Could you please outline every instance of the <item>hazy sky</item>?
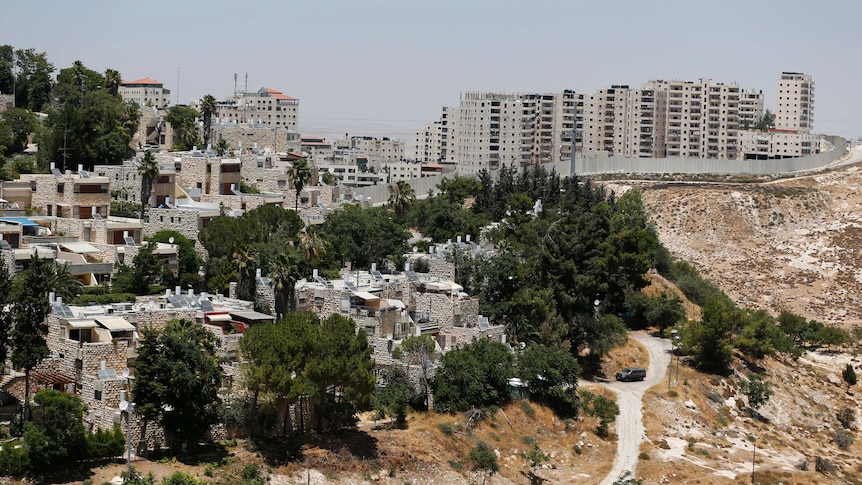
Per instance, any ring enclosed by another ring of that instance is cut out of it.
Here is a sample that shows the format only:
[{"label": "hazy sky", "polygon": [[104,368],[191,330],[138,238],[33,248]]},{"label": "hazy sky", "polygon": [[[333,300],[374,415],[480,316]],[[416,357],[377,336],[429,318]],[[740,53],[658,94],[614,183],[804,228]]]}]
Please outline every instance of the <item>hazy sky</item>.
[{"label": "hazy sky", "polygon": [[462,91],[553,92],[569,89],[587,93],[614,83],[638,86],[652,78],[694,80],[702,77],[764,91],[767,108],[775,105],[776,82],[783,70],[810,73],[816,80],[814,130],[856,138],[862,136],[862,3],[858,0],[777,0],[717,1],[685,0],[549,1],[433,0],[419,3],[411,0],[289,1],[189,1],[145,2],[32,0],[4,3],[0,16],[0,44],[46,51],[58,70],[78,59],[94,70],[118,69],[127,80],[153,76],[172,90],[172,102],[187,103],[208,93],[221,99],[233,93],[235,72],[242,90],[247,72],[249,91],[265,85],[300,99],[300,131],[330,137],[347,132],[405,139],[411,146],[414,132],[439,117],[442,106],[456,106]]}]

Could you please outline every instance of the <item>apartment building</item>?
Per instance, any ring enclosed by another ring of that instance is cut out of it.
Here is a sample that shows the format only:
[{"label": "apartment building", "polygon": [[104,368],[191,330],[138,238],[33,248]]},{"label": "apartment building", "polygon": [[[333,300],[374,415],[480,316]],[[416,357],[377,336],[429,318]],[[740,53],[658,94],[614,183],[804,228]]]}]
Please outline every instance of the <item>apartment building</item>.
[{"label": "apartment building", "polygon": [[239,93],[228,99],[217,103],[217,116],[220,120],[224,120],[238,124],[249,124],[262,125],[270,127],[281,127],[294,131],[298,131],[298,112],[299,100],[274,89],[265,87],[261,87],[257,92],[251,92]]},{"label": "apartment building", "polygon": [[783,72],[777,84],[777,105],[775,113],[775,129],[780,130],[790,130],[800,133],[810,133],[813,127],[814,113],[814,83],[810,75],[794,72]]},{"label": "apartment building", "polygon": [[762,90],[740,90],[739,111],[739,124],[742,129],[754,126],[764,114],[764,100]]},{"label": "apartment building", "polygon": [[763,160],[801,157],[821,152],[821,136],[807,133],[798,133],[788,130],[776,130],[766,132],[750,130],[740,132],[740,141],[741,147],[740,158],[750,160]]},{"label": "apartment building", "polygon": [[574,140],[580,145],[580,109],[584,99],[573,91],[567,90],[561,93],[497,93],[469,92],[462,94],[458,107],[443,107],[440,120],[428,124],[416,133],[416,157],[419,162],[437,164],[456,164],[460,172],[471,174],[477,173],[483,169],[496,169],[504,165],[523,165],[571,160]]},{"label": "apartment building", "polygon": [[171,92],[163,87],[163,83],[151,78],[143,78],[131,81],[122,81],[118,89],[118,93],[124,101],[133,101],[142,107],[147,107],[164,108],[169,106]]},{"label": "apartment building", "polygon": [[666,125],[666,157],[684,157],[730,159],[737,158],[739,147],[738,133],[739,123],[740,88],[734,84],[713,83],[709,78],[703,78],[696,82],[652,80],[645,86],[657,90],[664,90],[667,94]]},{"label": "apartment building", "polygon": [[426,124],[422,129],[416,132],[415,137],[415,157],[418,161],[428,163],[443,163],[445,159],[443,148],[445,143],[443,133],[444,126],[442,120]]},{"label": "apartment building", "polygon": [[379,167],[383,165],[400,161],[404,159],[404,142],[401,140],[396,140],[386,137],[379,138],[368,136],[351,136],[347,138],[335,141],[335,146],[339,148],[357,150],[364,152],[370,165]]},{"label": "apartment building", "polygon": [[109,181],[107,177],[93,176],[79,165],[78,172],[67,171],[63,173],[52,167],[53,174],[44,175],[40,174],[21,174],[20,182],[29,183],[31,187],[31,196],[29,202],[25,202],[25,207],[38,208],[49,216],[55,216],[59,218],[80,219],[101,219],[107,217],[110,205]]},{"label": "apartment building", "polygon": [[622,155],[625,147],[626,128],[630,125],[626,123],[627,107],[630,89],[628,85],[612,85],[609,89],[598,89],[595,93],[583,96],[583,156],[605,156]]},{"label": "apartment building", "polygon": [[571,141],[574,137],[577,97],[573,91],[558,94],[470,92],[463,94],[458,107],[444,109],[440,122],[441,135],[438,146],[428,151],[440,153],[447,163],[456,163],[459,170],[465,173],[476,173],[483,169],[496,169],[504,165],[523,165],[558,161],[571,156]]},{"label": "apartment building", "polygon": [[814,104],[813,94],[814,84],[810,75],[792,72],[783,72],[778,82],[775,116],[775,128],[765,131],[740,131],[741,148],[738,159],[761,160],[799,157],[821,152],[822,136],[811,134],[813,120]]}]

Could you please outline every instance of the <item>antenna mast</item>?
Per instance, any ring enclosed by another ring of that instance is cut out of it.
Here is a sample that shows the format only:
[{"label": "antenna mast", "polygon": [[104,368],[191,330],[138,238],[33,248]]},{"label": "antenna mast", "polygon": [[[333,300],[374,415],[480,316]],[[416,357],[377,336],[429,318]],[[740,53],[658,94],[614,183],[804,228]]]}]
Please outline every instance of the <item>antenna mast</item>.
[{"label": "antenna mast", "polygon": [[177,79],[176,98],[176,104],[179,105],[179,97],[180,77],[180,69],[178,66],[177,71]]},{"label": "antenna mast", "polygon": [[234,96],[237,96],[237,82],[238,74],[236,73],[234,73],[234,90],[233,92]]}]

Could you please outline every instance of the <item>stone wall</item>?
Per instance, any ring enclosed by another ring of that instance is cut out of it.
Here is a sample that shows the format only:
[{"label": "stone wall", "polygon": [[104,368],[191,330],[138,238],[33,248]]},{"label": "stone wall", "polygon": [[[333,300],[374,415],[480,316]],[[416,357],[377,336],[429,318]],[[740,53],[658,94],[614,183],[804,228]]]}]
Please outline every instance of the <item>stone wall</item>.
[{"label": "stone wall", "polygon": [[144,237],[148,237],[162,230],[174,230],[195,243],[195,250],[204,258],[206,258],[206,251],[202,244],[198,241],[198,237],[200,226],[199,212],[197,210],[189,209],[150,208],[148,211],[149,220],[143,222],[143,229],[142,233]]},{"label": "stone wall", "polygon": [[275,297],[275,292],[274,288],[270,285],[256,285],[256,299],[261,301],[269,305],[270,312],[274,314],[276,308]]},{"label": "stone wall", "polygon": [[213,139],[225,139],[233,150],[237,150],[241,141],[243,150],[249,150],[253,148],[256,142],[261,151],[266,150],[279,153],[300,153],[301,148],[300,137],[298,132],[282,128],[267,127],[251,128],[246,125],[238,125],[216,124],[213,128]]},{"label": "stone wall", "polygon": [[[223,204],[226,210],[240,210],[249,211],[267,204],[267,198],[256,194],[240,195],[224,195],[202,194],[200,198],[200,202],[205,203]],[[278,203],[283,205],[283,201]]]},{"label": "stone wall", "polygon": [[428,259],[429,263],[429,276],[435,277],[447,280],[454,280],[455,276],[455,264],[444,259],[434,258],[433,257]]},{"label": "stone wall", "polygon": [[0,250],[0,257],[2,257],[4,263],[6,268],[12,277],[16,274],[16,263],[14,251],[8,250]]}]

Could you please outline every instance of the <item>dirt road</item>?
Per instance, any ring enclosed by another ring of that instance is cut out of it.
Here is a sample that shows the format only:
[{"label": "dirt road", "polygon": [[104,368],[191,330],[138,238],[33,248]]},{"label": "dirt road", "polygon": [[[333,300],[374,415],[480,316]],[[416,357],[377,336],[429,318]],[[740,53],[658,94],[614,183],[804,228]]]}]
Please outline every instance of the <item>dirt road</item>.
[{"label": "dirt road", "polygon": [[611,471],[603,481],[602,485],[612,485],[624,471],[633,471],[638,462],[639,447],[645,436],[645,429],[643,423],[642,399],[646,390],[658,384],[664,382],[670,360],[670,340],[653,337],[643,332],[632,332],[630,336],[649,349],[649,363],[646,379],[640,382],[618,382],[600,383],[604,386],[616,392],[620,414],[617,418],[616,427],[618,438],[618,447],[614,465]]}]

